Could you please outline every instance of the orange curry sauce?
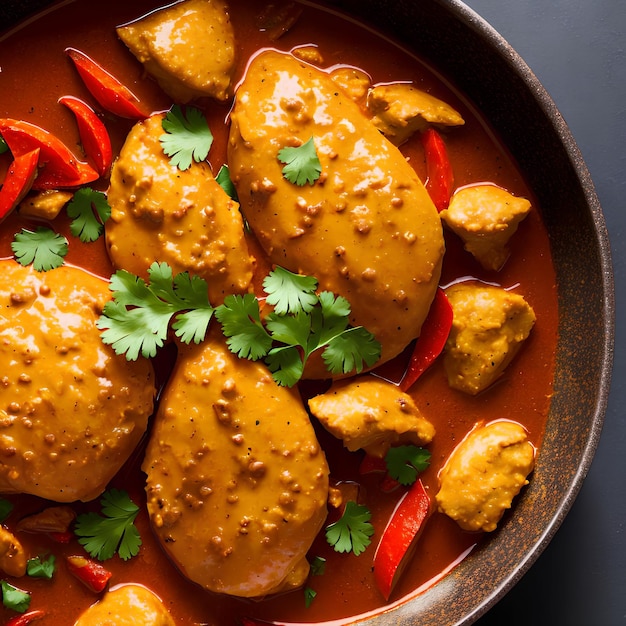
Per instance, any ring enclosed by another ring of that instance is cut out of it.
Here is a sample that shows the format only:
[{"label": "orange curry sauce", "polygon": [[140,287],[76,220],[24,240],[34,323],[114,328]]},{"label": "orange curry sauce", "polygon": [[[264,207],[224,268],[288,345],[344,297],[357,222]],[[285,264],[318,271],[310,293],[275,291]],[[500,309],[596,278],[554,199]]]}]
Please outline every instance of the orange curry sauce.
[{"label": "orange curry sauce", "polygon": [[[506,287],[516,287],[536,311],[537,323],[520,354],[493,387],[475,397],[449,389],[440,359],[410,390],[423,414],[436,426],[430,467],[421,477],[433,497],[437,490],[437,472],[455,445],[477,422],[505,418],[524,424],[534,445],[540,446],[551,393],[557,326],[557,299],[548,239],[536,204],[511,241],[511,257],[499,273],[485,272],[462,247],[456,236],[446,231],[446,252],[441,285],[469,276]],[[308,609],[302,590],[257,602],[216,596],[185,580],[167,558],[151,534],[146,512],[142,511],[136,522],[144,542],[139,555],[125,563],[116,556],[104,564],[114,573],[110,585],[136,581],[158,593],[179,624],[234,624],[243,616],[286,622],[312,622],[347,619],[385,605],[372,576],[372,560],[379,537],[402,491],[385,494],[379,489],[380,475],[361,477],[358,471],[361,454],[344,452],[340,443],[318,429],[331,469],[331,481],[356,481],[371,510],[376,533],[369,548],[360,556],[337,554],[324,542],[323,530],[309,554],[327,558],[325,575],[312,577],[308,583],[318,594]],[[69,2],[0,39],[0,116],[26,120],[50,130],[80,154],[78,133],[73,116],[57,99],[70,93],[95,105],[64,52],[66,47],[76,47],[97,60],[135,92],[149,110],[166,110],[172,103],[118,39],[114,28],[160,6],[158,0],[112,0],[96,4],[88,0]],[[466,125],[446,131],[445,138],[458,186],[486,181],[500,185],[515,194],[535,199],[507,152],[472,105],[428,65],[356,23],[306,3],[302,16],[289,32],[273,43],[256,27],[254,16],[265,3],[231,0],[231,14],[238,40],[238,78],[243,74],[248,57],[259,48],[271,46],[285,50],[308,43],[318,45],[326,66],[346,64],[364,68],[375,82],[410,81],[449,103],[463,115]],[[19,534],[30,555],[55,553],[58,568],[52,581],[27,578],[7,580],[32,594],[31,609],[43,609],[47,613],[37,624],[71,624],[97,597],[66,572],[63,556],[84,552],[75,540],[64,546],[43,536]],[[433,514],[412,560],[390,601],[395,602],[433,582],[485,538],[480,534],[464,532],[443,514]],[[69,236],[68,224],[58,217],[53,227],[71,240],[66,262],[80,265],[108,279],[113,271],[102,240],[86,245]],[[206,114],[215,139],[209,158],[215,173],[225,161],[229,105],[207,103]],[[136,503],[145,503],[140,448],[111,485],[128,491]],[[0,225],[0,257],[11,257],[10,243],[17,230],[37,224],[12,216]],[[6,525],[10,530],[19,518],[50,504],[33,497],[8,496],[16,505]],[[117,153],[132,123],[107,114],[103,117]],[[424,154],[416,136],[401,148],[423,180],[425,176]],[[173,349],[158,360],[157,370],[164,379]],[[0,607],[0,622],[5,623],[17,613]],[[97,503],[75,505],[77,512],[100,509]],[[8,166],[10,156],[0,158],[0,177]],[[107,182],[102,180],[92,186],[106,191]]]}]

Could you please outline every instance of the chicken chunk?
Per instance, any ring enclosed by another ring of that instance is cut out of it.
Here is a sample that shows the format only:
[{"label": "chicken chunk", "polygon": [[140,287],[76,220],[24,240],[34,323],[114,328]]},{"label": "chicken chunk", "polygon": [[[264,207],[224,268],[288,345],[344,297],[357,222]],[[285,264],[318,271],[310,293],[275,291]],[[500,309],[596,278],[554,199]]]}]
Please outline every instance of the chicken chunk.
[{"label": "chicken chunk", "polygon": [[73,193],[69,191],[51,189],[47,189],[29,194],[20,203],[18,209],[21,216],[50,221],[54,220],[58,215],[66,204],[73,198]]},{"label": "chicken chunk", "polygon": [[354,379],[335,382],[328,391],[309,399],[308,404],[311,412],[329,432],[343,441],[345,447],[351,451],[362,449],[372,456],[383,457],[392,445],[403,444],[423,445],[431,442],[435,433],[433,425],[422,415],[411,396],[399,390],[397,386],[374,376],[367,375]]},{"label": "chicken chunk", "polygon": [[186,577],[213,592],[243,597],[258,597],[303,585],[309,570],[306,554],[325,519],[329,485],[327,464],[299,395],[294,390],[277,386],[265,365],[239,358],[228,350],[221,332],[211,329],[206,343],[186,349],[179,357],[175,370],[161,401],[143,466],[147,476],[147,505],[153,528],[164,549]]},{"label": "chicken chunk", "polygon": [[112,169],[108,200],[111,207],[111,217],[106,224],[106,239],[111,259],[116,266],[146,278],[148,269],[154,261],[167,262],[175,273],[188,271],[204,278],[209,283],[209,295],[213,304],[220,304],[226,294],[246,292],[251,282],[254,260],[249,253],[245,239],[242,218],[236,202],[232,200],[215,180],[207,163],[193,163],[189,169],[182,171],[170,163],[160,144],[159,138],[164,132],[162,126],[163,114],[157,114],[135,125],[129,134],[119,156]]},{"label": "chicken chunk", "polygon": [[439,510],[455,520],[463,529],[471,531],[483,530],[489,532],[495,530],[506,509],[510,508],[513,499],[528,482],[527,478],[534,466],[535,450],[522,426],[515,422],[502,420],[475,428],[455,449],[446,462],[440,473],[440,487],[436,500]]},{"label": "chicken chunk", "polygon": [[444,351],[444,365],[450,387],[475,395],[487,388],[500,376],[518,352],[532,330],[536,319],[534,311],[522,296],[499,287],[471,282],[457,283],[445,290],[453,311],[453,324]]},{"label": "chicken chunk", "polygon": [[439,213],[447,226],[463,240],[465,247],[485,269],[496,271],[503,266],[509,255],[508,242],[517,230],[519,223],[527,216],[531,209],[531,204],[527,199],[514,196],[507,191],[495,185],[486,184],[465,187],[457,191],[452,197],[448,208]]},{"label": "chicken chunk", "polygon": [[21,542],[16,538],[14,534],[2,526],[0,526],[0,570],[9,576],[20,577],[26,573],[27,561],[27,557]]},{"label": "chicken chunk", "polygon": [[[425,188],[402,154],[376,130],[355,102],[333,80],[328,73],[282,52],[266,51],[254,57],[237,92],[231,120],[228,154],[230,169],[247,221],[272,261],[294,272],[317,277],[320,288],[345,297],[351,304],[351,324],[365,326],[382,344],[381,363],[397,355],[418,335],[437,288],[444,249],[442,226],[437,211]],[[277,154],[285,147],[299,147],[312,138],[321,167],[321,176],[312,184],[298,185],[287,181]],[[317,375],[327,376],[325,369]]]},{"label": "chicken chunk", "polygon": [[159,597],[147,588],[136,584],[124,584],[106,592],[102,599],[92,605],[80,615],[73,625],[77,626],[174,626],[174,620]]},{"label": "chicken chunk", "polygon": [[328,73],[333,81],[342,88],[351,99],[361,106],[366,106],[368,92],[371,86],[371,79],[368,74],[358,68],[347,66],[341,66]]},{"label": "chicken chunk", "polygon": [[154,376],[150,362],[143,359],[131,363],[103,344],[95,324],[110,296],[108,282],[78,268],[65,266],[41,274],[9,260],[0,261],[0,361],[3,365],[0,375],[0,492],[31,494],[55,501],[91,500],[101,494],[110,480],[131,454],[145,431],[155,395]]},{"label": "chicken chunk", "polygon": [[462,116],[448,104],[426,92],[418,89],[407,83],[394,83],[376,86],[369,90],[367,98],[367,106],[372,116],[372,122],[392,143],[398,146],[407,141],[414,132],[425,130],[429,125],[446,126],[456,126],[465,124]]},{"label": "chicken chunk", "polygon": [[186,103],[195,98],[212,97],[223,102],[233,95],[231,83],[235,66],[235,37],[226,2],[222,0],[185,0],[168,5],[130,23],[117,28],[117,34],[133,54],[144,66],[147,72],[155,78],[163,90],[177,103]]}]

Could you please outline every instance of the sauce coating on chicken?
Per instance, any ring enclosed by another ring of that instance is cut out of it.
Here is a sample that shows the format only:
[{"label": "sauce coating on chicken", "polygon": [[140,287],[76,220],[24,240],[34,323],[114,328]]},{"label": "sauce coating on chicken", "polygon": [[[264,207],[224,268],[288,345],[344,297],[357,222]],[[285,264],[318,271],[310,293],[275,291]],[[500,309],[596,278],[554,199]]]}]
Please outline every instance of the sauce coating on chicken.
[{"label": "sauce coating on chicken", "polygon": [[98,496],[133,451],[146,429],[155,393],[152,366],[146,359],[131,363],[103,344],[95,323],[110,295],[107,282],[75,267],[65,266],[41,274],[11,261],[0,261],[0,357],[3,367],[0,389],[0,492],[28,493],[59,502],[90,500]]},{"label": "sauce coating on chicken", "polygon": [[147,476],[147,505],[153,527],[165,550],[187,577],[209,590],[244,597],[256,597],[301,586],[310,571],[306,553],[325,520],[328,489],[328,468],[325,457],[297,392],[277,385],[263,364],[239,359],[229,351],[219,332],[212,332],[205,344],[184,350],[179,356],[175,370],[160,403],[143,466]]}]

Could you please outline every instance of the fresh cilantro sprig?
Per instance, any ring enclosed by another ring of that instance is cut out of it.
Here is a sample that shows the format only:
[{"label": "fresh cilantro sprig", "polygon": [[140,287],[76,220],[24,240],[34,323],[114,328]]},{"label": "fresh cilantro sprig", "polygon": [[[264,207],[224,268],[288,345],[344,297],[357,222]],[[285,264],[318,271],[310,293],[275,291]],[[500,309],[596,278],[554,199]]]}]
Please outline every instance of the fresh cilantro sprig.
[{"label": "fresh cilantro sprig", "polygon": [[216,177],[215,176],[216,181],[233,201],[239,202],[238,195],[234,184],[230,176],[230,170],[227,164],[223,164],[220,168]]},{"label": "fresh cilantro sprig", "polygon": [[110,218],[111,212],[111,208],[104,193],[93,189],[89,187],[83,187],[76,191],[66,210],[68,215],[72,220],[70,227],[70,231],[73,236],[77,237],[84,243],[88,243],[96,241],[104,232],[104,223]]},{"label": "fresh cilantro sprig", "polygon": [[312,185],[320,176],[322,169],[316,150],[313,136],[307,142],[297,147],[285,147],[278,152],[278,160],[285,165],[282,170],[283,176],[290,182],[299,186],[303,186],[306,184]]},{"label": "fresh cilantro sprig", "polygon": [[328,292],[316,293],[317,279],[292,273],[278,266],[264,279],[263,286],[267,294],[266,302],[275,308],[261,322],[258,303],[253,295],[229,295],[215,313],[222,326],[229,348],[240,357],[255,360],[263,358],[279,385],[291,387],[301,378],[307,361],[314,352],[320,351],[327,369],[334,374],[363,371],[364,364],[371,366],[379,359],[381,350],[380,343],[363,327],[349,327],[350,304],[346,299]]},{"label": "fresh cilantro sprig", "polygon": [[167,338],[170,321],[175,317],[172,327],[183,343],[199,342],[203,340],[214,310],[208,299],[206,281],[196,276],[190,276],[187,272],[179,273],[174,278],[169,264],[154,262],[148,270],[150,283],[124,270],[119,270],[111,277],[110,288],[114,299],[106,303],[101,316],[95,323],[102,332],[101,337],[104,343],[112,346],[116,354],[125,354],[128,361],[136,360],[140,354],[147,358],[155,356],[158,348],[162,347]]},{"label": "fresh cilantro sprig", "polygon": [[9,151],[9,149],[8,145],[4,139],[0,135],[0,154],[2,154]]},{"label": "fresh cilantro sprig", "polygon": [[374,528],[370,521],[371,517],[371,513],[367,507],[363,505],[359,505],[353,501],[347,501],[344,512],[341,518],[327,526],[325,534],[327,542],[336,552],[343,553],[353,552],[357,557],[371,544],[371,537],[374,533]]},{"label": "fresh cilantro sprig", "polygon": [[191,167],[192,161],[200,162],[206,159],[213,142],[213,136],[205,117],[199,109],[192,107],[187,107],[184,113],[179,105],[173,105],[166,115],[162,122],[162,126],[165,131],[159,138],[164,153],[170,157],[170,164],[184,171]]},{"label": "fresh cilantro sprig", "polygon": [[412,445],[402,445],[390,448],[385,456],[385,461],[389,475],[403,485],[410,485],[414,483],[419,473],[423,472],[430,464],[431,453],[427,449]]},{"label": "fresh cilantro sprig", "polygon": [[62,266],[68,251],[68,242],[66,238],[47,227],[39,226],[35,231],[24,229],[15,234],[11,247],[16,259],[21,265],[26,266],[32,263],[33,267],[36,271],[47,271]]},{"label": "fresh cilantro sprig", "polygon": [[328,370],[332,373],[362,372],[364,365],[371,366],[380,358],[381,345],[364,327],[349,327],[350,305],[346,299],[328,292],[315,293],[318,283],[315,278],[298,275],[277,266],[263,282],[267,295],[266,301],[274,307],[274,311],[261,320],[259,301],[253,294],[228,295],[221,306],[214,307],[209,303],[206,281],[185,272],[173,276],[171,268],[165,263],[153,263],[148,272],[150,283],[121,269],[111,277],[112,300],[105,305],[102,316],[96,321],[103,341],[129,360],[136,360],[138,356],[153,357],[166,340],[171,319],[175,319],[172,328],[183,343],[202,342],[213,314],[219,320],[230,350],[239,357],[254,360],[264,359],[278,384],[291,387],[301,378],[306,362],[314,352],[319,351]]},{"label": "fresh cilantro sprig", "polygon": [[24,613],[30,606],[31,597],[29,593],[18,588],[4,580],[0,582],[2,594],[2,602],[5,607],[20,613]]},{"label": "fresh cilantro sprig", "polygon": [[11,513],[14,507],[13,503],[8,500],[4,498],[0,498],[0,523],[4,522]]},{"label": "fresh cilantro sprig", "polygon": [[122,560],[127,560],[137,555],[142,542],[138,531],[134,524],[139,508],[123,490],[111,489],[105,492],[100,501],[102,508],[102,515],[92,512],[77,516],[74,532],[79,538],[79,542],[91,556],[100,560],[106,560],[112,558],[117,552]]},{"label": "fresh cilantro sprig", "polygon": [[39,556],[30,558],[27,562],[27,575],[34,578],[38,578],[51,579],[56,569],[56,557],[53,555],[49,555],[46,559]]}]

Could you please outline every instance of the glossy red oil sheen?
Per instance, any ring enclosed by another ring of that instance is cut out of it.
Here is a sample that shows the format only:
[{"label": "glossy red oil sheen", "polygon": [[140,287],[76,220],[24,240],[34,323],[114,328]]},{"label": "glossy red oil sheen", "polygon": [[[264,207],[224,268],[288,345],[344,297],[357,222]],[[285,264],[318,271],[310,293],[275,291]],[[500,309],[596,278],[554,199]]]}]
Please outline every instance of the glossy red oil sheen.
[{"label": "glossy red oil sheen", "polygon": [[[453,448],[476,422],[506,417],[524,423],[534,444],[540,445],[551,392],[557,324],[556,288],[548,241],[538,206],[521,225],[512,245],[511,258],[498,275],[484,273],[449,233],[442,285],[467,275],[509,287],[517,285],[536,311],[538,321],[529,341],[503,378],[487,392],[473,398],[449,389],[439,361],[424,374],[410,390],[424,414],[436,427],[431,466],[421,477],[431,496],[437,491],[437,470]],[[94,104],[64,51],[69,45],[90,54],[126,84],[149,110],[164,110],[171,104],[117,38],[114,27],[159,6],[154,0],[109,0],[100,10],[89,0],[70,2],[0,42],[0,117],[23,119],[46,128],[80,151],[77,126],[71,112],[57,103],[60,96],[73,95]],[[111,584],[135,581],[147,585],[163,598],[178,624],[230,624],[243,616],[281,621],[317,621],[346,618],[378,609],[385,603],[374,582],[371,567],[376,545],[400,494],[379,492],[380,474],[358,475],[360,456],[343,452],[341,444],[320,430],[319,434],[329,460],[334,480],[361,482],[361,491],[372,511],[377,532],[369,549],[359,557],[334,554],[321,536],[310,551],[327,559],[326,574],[310,578],[309,584],[318,594],[307,610],[302,590],[258,603],[216,597],[183,580],[153,539],[145,513],[137,519],[144,545],[140,555],[125,564],[116,557],[105,564],[113,573]],[[272,46],[287,50],[298,44],[316,43],[327,66],[340,63],[364,67],[375,82],[412,81],[458,108],[467,124],[444,134],[457,186],[489,180],[531,200],[533,196],[503,147],[497,144],[487,123],[480,118],[472,106],[424,63],[352,22],[307,6],[295,27],[275,43],[257,30],[243,2],[232,0],[231,11],[239,42],[239,76],[248,57],[256,48]],[[42,624],[70,624],[97,598],[72,579],[63,566],[64,557],[77,551],[76,542],[65,545],[34,536],[25,537],[27,549],[33,553],[54,552],[60,565],[53,581],[22,579],[11,582],[32,592],[31,609],[46,609]],[[397,601],[438,577],[483,537],[460,531],[456,524],[439,513],[432,514],[412,561],[390,600]],[[67,261],[85,267],[108,278],[112,270],[101,241],[87,246],[71,245]],[[209,159],[216,172],[225,159],[227,106],[211,103],[206,110],[215,139]],[[114,486],[128,490],[137,502],[143,501],[143,476],[138,469],[142,454],[141,447],[115,480]],[[10,257],[10,240],[20,227],[33,225],[11,216],[0,228],[0,257]],[[133,122],[109,116],[104,117],[116,154]],[[418,137],[402,148],[421,177],[425,177],[424,153]],[[33,498],[18,498],[13,520],[44,504]],[[163,377],[167,370],[167,352],[158,365]],[[6,622],[14,613],[0,609],[0,621]],[[263,4],[252,1],[247,4],[256,12]],[[67,234],[67,225],[54,224]],[[9,161],[0,159],[4,169]]]}]

